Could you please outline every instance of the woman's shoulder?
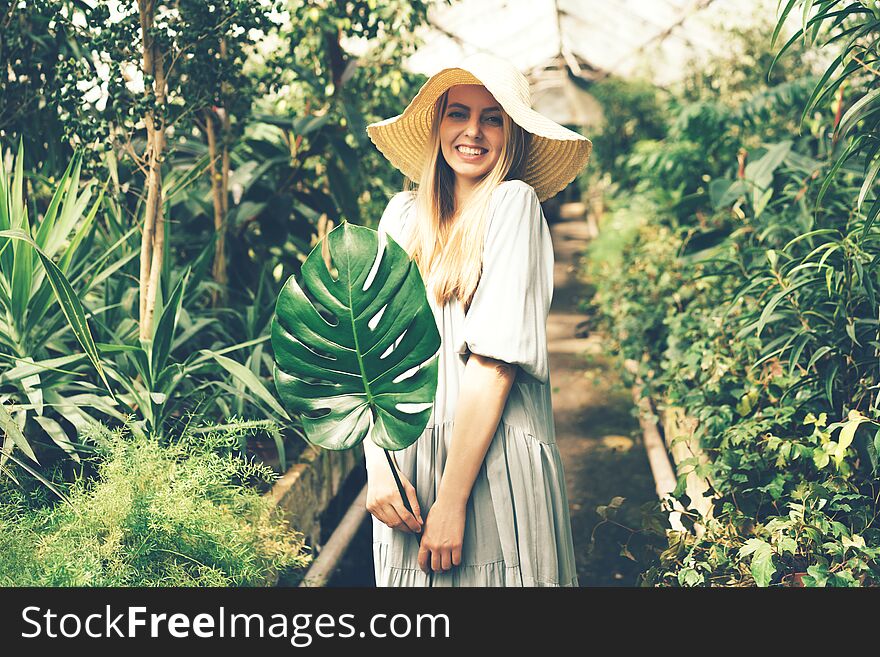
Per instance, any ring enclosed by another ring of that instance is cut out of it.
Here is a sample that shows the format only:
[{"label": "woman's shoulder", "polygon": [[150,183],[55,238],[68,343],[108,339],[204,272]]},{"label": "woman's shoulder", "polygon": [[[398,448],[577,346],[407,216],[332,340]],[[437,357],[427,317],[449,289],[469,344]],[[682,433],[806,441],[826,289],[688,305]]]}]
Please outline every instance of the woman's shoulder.
[{"label": "woman's shoulder", "polygon": [[416,194],[416,190],[407,190],[398,192],[391,197],[388,204],[390,206],[394,205],[400,207],[405,206],[415,200]]},{"label": "woman's shoulder", "polygon": [[512,179],[503,181],[497,185],[492,195],[492,200],[495,204],[502,202],[525,202],[541,207],[537,195],[537,194],[532,186],[522,180],[516,179]]},{"label": "woman's shoulder", "polygon": [[391,197],[387,204],[386,209],[384,214],[400,214],[404,212],[411,206],[415,199],[416,193],[415,189],[410,191],[402,191],[398,192]]},{"label": "woman's shoulder", "polygon": [[398,237],[398,232],[414,202],[416,192],[414,191],[402,191],[394,194],[388,202],[378,225],[378,230],[381,231],[391,232],[392,236]]},{"label": "woman's shoulder", "polygon": [[537,195],[533,187],[521,180],[514,179],[501,182],[493,192],[490,204],[490,217],[487,231],[490,236],[500,231],[529,231],[536,232],[543,222],[543,212]]}]

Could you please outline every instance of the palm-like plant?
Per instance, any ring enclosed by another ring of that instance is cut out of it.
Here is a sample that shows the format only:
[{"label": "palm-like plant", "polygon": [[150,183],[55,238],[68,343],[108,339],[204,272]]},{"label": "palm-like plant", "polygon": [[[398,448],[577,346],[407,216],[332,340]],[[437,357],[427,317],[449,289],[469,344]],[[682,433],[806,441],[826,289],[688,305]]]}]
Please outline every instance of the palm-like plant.
[{"label": "palm-like plant", "polygon": [[[34,421],[61,447],[72,454],[74,445],[58,421],[46,412],[52,406],[77,428],[91,419],[69,393],[71,384],[84,377],[71,369],[87,357],[109,391],[109,387],[86,317],[86,313],[69,278],[79,285],[86,275],[93,277],[97,275],[88,238],[102,195],[89,207],[93,183],[79,189],[80,158],[76,155],[59,182],[45,214],[36,226],[32,225],[24,199],[23,149],[20,144],[10,181],[4,167],[0,167],[0,357],[11,366],[0,373],[0,394],[3,402],[11,398],[15,407],[0,415],[5,441],[3,447],[4,461],[15,445],[32,460],[37,460],[26,434],[29,419]],[[70,335],[76,339],[84,353],[70,354]],[[112,404],[102,401],[102,409],[112,413]]]},{"label": "palm-like plant", "polygon": [[[880,87],[877,83],[880,58],[880,13],[866,3],[852,0],[788,0],[781,12],[772,38],[775,43],[789,14],[798,6],[802,12],[802,26],[777,53],[777,60],[799,39],[815,44],[823,33],[823,47],[834,43],[839,51],[815,87],[803,110],[801,124],[820,103],[836,98],[837,107],[831,143],[836,151],[813,207],[818,212],[834,179],[848,164],[861,171],[861,183],[855,202],[856,218],[841,230],[838,240],[820,234],[821,246],[817,245],[815,253],[819,258],[816,273],[828,276],[827,286],[829,294],[838,282],[848,289],[856,284],[860,304],[866,301],[869,308],[877,309],[876,290],[880,260],[878,245],[880,238],[874,226],[880,210],[880,194],[876,193],[880,169]],[[842,316],[847,318],[844,333],[859,347],[872,337],[874,367],[880,360],[880,309],[869,314],[853,311],[854,301],[846,293]],[[828,399],[832,396],[833,381],[847,363],[838,363],[825,379]],[[862,335],[860,343],[856,333],[872,325],[871,336]],[[880,389],[871,405],[875,413],[880,407]],[[822,345],[823,355],[837,352],[833,345]],[[827,209],[829,215],[837,211],[849,213],[850,207]],[[848,82],[853,96],[848,103],[844,95]],[[840,266],[835,266],[835,260],[843,260]]]},{"label": "palm-like plant", "polygon": [[[843,162],[862,155],[865,175],[859,192],[857,206],[860,211],[874,188],[880,168],[880,88],[877,84],[880,49],[877,37],[880,32],[880,14],[863,2],[852,0],[788,0],[780,15],[771,41],[775,43],[788,17],[795,8],[800,6],[803,18],[802,25],[781,48],[774,59],[774,63],[800,39],[814,44],[825,27],[825,38],[821,45],[839,44],[839,53],[830,64],[814,89],[803,110],[801,124],[821,102],[828,102],[837,94],[838,111],[834,127],[833,143],[840,146],[835,165],[828,171],[828,178],[832,178]],[[874,195],[861,233],[866,236],[880,211],[880,197]],[[856,96],[844,113],[844,87],[849,81]],[[817,204],[821,202],[823,194],[819,194]]]}]

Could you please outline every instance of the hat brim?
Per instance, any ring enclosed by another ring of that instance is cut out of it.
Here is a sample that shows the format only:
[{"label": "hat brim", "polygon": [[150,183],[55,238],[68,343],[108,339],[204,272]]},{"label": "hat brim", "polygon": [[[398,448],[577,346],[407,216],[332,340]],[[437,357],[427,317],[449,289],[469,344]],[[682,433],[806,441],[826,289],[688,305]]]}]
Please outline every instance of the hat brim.
[{"label": "hat brim", "polygon": [[425,151],[434,118],[435,102],[450,87],[463,84],[480,84],[485,86],[515,123],[531,134],[529,154],[522,179],[534,188],[540,201],[544,201],[565,188],[587,164],[592,150],[592,142],[585,137],[551,120],[533,109],[512,90],[496,83],[487,76],[484,81],[463,68],[446,68],[431,77],[421,88],[402,114],[367,126],[368,136],[377,148],[396,168],[413,181],[418,181],[428,155]]}]

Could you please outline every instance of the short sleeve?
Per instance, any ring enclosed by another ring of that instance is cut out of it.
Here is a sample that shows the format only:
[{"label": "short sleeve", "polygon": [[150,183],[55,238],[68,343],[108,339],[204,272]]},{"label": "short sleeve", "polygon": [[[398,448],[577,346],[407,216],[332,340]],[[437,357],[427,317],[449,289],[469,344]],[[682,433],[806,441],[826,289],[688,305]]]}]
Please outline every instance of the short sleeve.
[{"label": "short sleeve", "polygon": [[402,244],[403,232],[403,226],[405,218],[414,200],[414,192],[401,191],[394,195],[389,201],[385,209],[377,227],[377,231],[381,234],[390,234],[398,244]]},{"label": "short sleeve", "polygon": [[464,320],[462,335],[454,350],[464,359],[469,352],[518,365],[517,381],[529,383],[547,383],[549,379],[549,363],[546,332],[546,324],[552,298],[554,257],[551,236],[534,188],[521,181],[506,181],[494,193],[490,208],[491,216],[484,240],[483,263],[481,278]]}]

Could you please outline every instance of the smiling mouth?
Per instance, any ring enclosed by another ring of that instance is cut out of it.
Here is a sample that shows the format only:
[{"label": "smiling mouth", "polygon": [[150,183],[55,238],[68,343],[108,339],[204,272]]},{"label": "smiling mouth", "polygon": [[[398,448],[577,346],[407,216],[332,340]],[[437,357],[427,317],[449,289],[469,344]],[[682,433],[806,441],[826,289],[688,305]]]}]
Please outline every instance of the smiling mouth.
[{"label": "smiling mouth", "polygon": [[482,155],[488,152],[488,150],[484,148],[473,148],[465,146],[457,146],[456,151],[462,155],[469,158],[472,157],[477,157]]}]

